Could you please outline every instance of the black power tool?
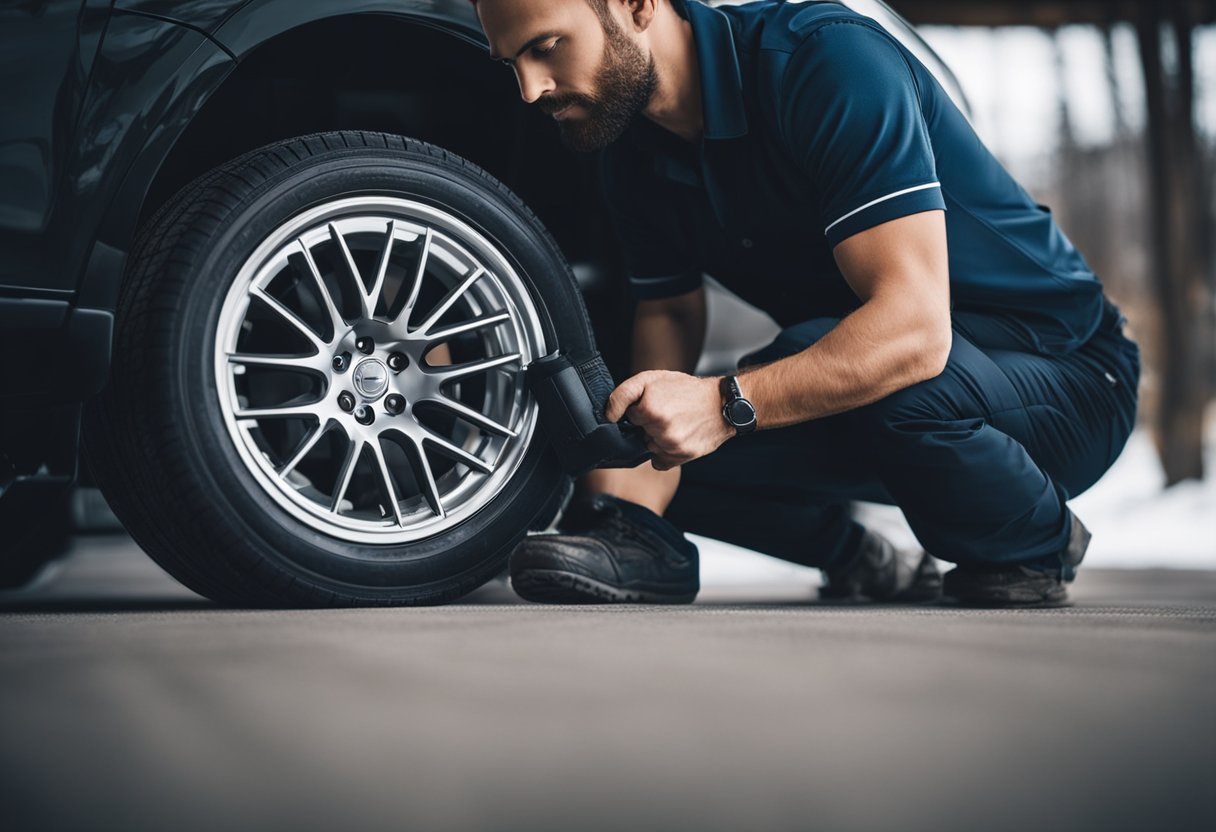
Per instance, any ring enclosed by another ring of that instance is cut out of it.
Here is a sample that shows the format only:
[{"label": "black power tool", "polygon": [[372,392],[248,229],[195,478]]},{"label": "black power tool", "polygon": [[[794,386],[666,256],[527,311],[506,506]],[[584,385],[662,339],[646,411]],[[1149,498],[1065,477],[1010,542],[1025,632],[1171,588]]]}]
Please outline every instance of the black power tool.
[{"label": "black power tool", "polygon": [[652,458],[654,454],[646,448],[644,431],[624,419],[616,423],[605,421],[604,409],[615,385],[599,351],[582,353],[554,353],[532,362],[526,369],[527,383],[538,401],[541,423],[566,472],[576,477],[594,468],[634,468]]}]

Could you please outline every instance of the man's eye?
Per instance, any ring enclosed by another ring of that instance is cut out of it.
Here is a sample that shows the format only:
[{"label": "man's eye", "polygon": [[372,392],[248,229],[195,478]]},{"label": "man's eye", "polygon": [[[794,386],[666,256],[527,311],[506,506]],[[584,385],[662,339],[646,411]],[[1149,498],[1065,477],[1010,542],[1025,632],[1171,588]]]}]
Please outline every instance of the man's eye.
[{"label": "man's eye", "polygon": [[537,57],[545,57],[551,54],[556,47],[559,41],[555,40],[546,47],[542,47],[538,46],[533,48],[532,51],[533,55]]}]

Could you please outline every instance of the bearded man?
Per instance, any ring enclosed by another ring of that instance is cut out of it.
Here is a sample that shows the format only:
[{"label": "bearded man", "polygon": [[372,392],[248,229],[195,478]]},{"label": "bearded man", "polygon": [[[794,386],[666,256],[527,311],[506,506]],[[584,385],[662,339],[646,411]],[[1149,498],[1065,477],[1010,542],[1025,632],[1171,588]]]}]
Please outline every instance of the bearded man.
[{"label": "bearded man", "polygon": [[[1135,422],[1139,350],[1122,332],[1123,319],[1086,262],[1053,221],[994,159],[927,68],[877,23],[834,2],[763,2],[717,8],[688,0],[475,0],[492,55],[515,71],[522,97],[556,119],[564,142],[575,151],[601,151],[604,189],[637,302],[632,344],[633,374],[613,391],[604,415],[642,427],[654,459],[637,469],[593,471],[583,479],[555,534],[530,535],[511,555],[512,584],[523,597],[543,601],[690,602],[699,590],[697,550],[682,528],[824,570],[824,597],[918,602],[946,595],[965,605],[1062,605],[1090,536],[1065,502],[1094,483],[1119,454]],[[706,325],[705,273],[768,313],[784,328],[772,343],[740,360],[736,375],[695,377]],[[943,580],[926,553],[901,551],[851,518],[849,503],[858,499],[898,504],[927,553],[958,565]]]}]

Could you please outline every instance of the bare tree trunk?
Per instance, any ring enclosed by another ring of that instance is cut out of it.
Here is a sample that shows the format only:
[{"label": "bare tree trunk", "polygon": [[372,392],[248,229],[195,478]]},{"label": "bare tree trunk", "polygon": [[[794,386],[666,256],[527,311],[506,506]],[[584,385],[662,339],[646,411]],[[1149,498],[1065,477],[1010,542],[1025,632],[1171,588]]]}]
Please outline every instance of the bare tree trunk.
[{"label": "bare tree trunk", "polygon": [[[1140,3],[1141,16],[1137,28],[1145,84],[1148,119],[1147,130],[1151,203],[1152,283],[1162,317],[1159,377],[1161,383],[1160,404],[1154,432],[1168,484],[1203,476],[1203,410],[1209,398],[1207,290],[1202,262],[1205,207],[1200,204],[1193,105],[1192,29],[1182,3],[1175,1],[1168,4]],[[1170,74],[1162,58],[1161,39],[1167,18],[1177,46],[1178,64]]]},{"label": "bare tree trunk", "polygon": [[1121,142],[1126,139],[1129,133],[1127,118],[1123,104],[1116,66],[1112,24],[1108,22],[1100,26],[1100,32],[1103,40],[1104,60],[1104,69],[1112,110],[1116,140]]}]

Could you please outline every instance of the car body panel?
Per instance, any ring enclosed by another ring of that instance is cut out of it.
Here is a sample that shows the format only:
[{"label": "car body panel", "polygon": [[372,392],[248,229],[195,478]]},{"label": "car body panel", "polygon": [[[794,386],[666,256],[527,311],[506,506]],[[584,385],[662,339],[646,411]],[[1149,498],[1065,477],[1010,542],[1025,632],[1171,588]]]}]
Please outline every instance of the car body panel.
[{"label": "car body panel", "polygon": [[250,0],[114,0],[114,10],[137,13],[179,23],[198,30],[203,33],[210,34],[226,19]]},{"label": "car body panel", "polygon": [[213,33],[217,41],[239,58],[270,39],[293,28],[332,17],[368,14],[380,14],[409,19],[425,24],[437,26],[472,43],[484,46],[486,42],[471,4],[465,0],[248,0]]},{"label": "car body panel", "polygon": [[13,279],[22,273],[41,242],[38,236],[47,228],[86,87],[108,15],[107,0],[52,0],[40,3],[13,3],[0,6],[0,112],[0,179],[5,183],[0,192],[0,252],[0,286],[21,282]]},{"label": "car body panel", "polygon": [[290,28],[330,17],[358,14],[387,14],[431,21],[442,21],[445,27],[455,27],[467,37],[484,45],[485,41],[472,6],[467,0],[116,0],[115,9],[146,14],[181,23],[213,36],[238,56]]}]

